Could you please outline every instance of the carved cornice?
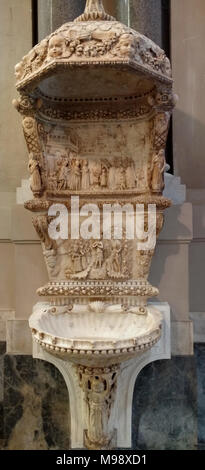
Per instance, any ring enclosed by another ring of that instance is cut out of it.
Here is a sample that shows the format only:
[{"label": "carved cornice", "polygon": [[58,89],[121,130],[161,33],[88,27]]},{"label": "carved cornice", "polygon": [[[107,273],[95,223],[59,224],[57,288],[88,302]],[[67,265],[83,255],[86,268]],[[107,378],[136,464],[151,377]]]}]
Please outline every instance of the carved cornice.
[{"label": "carved cornice", "polygon": [[17,81],[17,89],[22,90],[35,88],[40,81],[55,74],[56,69],[60,72],[68,71],[68,68],[79,67],[85,66],[90,68],[100,66],[117,68],[135,70],[156,80],[171,86],[172,84],[170,63],[163,50],[149,39],[124,25],[115,21],[84,21],[86,22],[67,23],[38,44],[16,65],[15,70]]},{"label": "carved cornice", "polygon": [[159,292],[158,289],[152,286],[145,280],[140,281],[134,280],[120,281],[88,281],[74,281],[50,282],[46,285],[38,289],[37,293],[41,296],[46,296],[57,297],[55,296],[69,297],[71,296],[75,298],[79,296],[86,297],[101,297],[105,296],[124,297],[132,295],[133,296],[150,297],[157,296]]},{"label": "carved cornice", "polygon": [[[132,200],[130,201],[130,194],[128,199],[123,199],[122,192],[120,199],[109,199],[109,204],[113,205],[114,204],[118,204],[122,206],[128,202],[128,201],[134,204],[144,204],[145,210],[147,209],[148,204],[155,204],[159,210],[163,210],[171,206],[172,204],[171,200],[167,199],[160,195],[147,194],[145,195],[143,194],[138,196],[134,196],[132,191]],[[24,203],[24,207],[29,210],[33,212],[43,212],[48,211],[49,207],[57,201],[53,199],[48,200],[36,198],[36,199],[31,200]],[[100,210],[105,202],[104,194],[102,197],[102,201],[99,195],[94,194],[95,202],[98,206]],[[70,210],[70,200],[68,199],[59,198],[58,202],[64,204]],[[89,201],[87,195],[85,199],[81,198],[79,206],[80,208]],[[110,194],[107,195],[110,197]]]}]

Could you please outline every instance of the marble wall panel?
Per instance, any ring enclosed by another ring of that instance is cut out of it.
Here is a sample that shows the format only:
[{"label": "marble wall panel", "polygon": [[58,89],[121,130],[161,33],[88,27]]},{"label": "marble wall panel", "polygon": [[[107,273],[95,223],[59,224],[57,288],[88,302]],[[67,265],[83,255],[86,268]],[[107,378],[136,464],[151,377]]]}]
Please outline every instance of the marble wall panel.
[{"label": "marble wall panel", "polygon": [[205,344],[203,343],[199,343],[195,344],[195,353],[197,361],[197,379],[198,385],[197,389],[198,399],[198,438],[199,446],[200,448],[205,450]]},{"label": "marble wall panel", "polygon": [[[153,450],[189,450],[197,448],[197,397],[198,399],[199,421],[199,438],[201,449],[205,443],[205,394],[204,390],[205,370],[204,366],[205,346],[197,345],[196,350],[196,358],[198,362],[198,398],[197,396],[197,382],[195,358],[189,357],[176,357],[169,361],[158,361],[149,365],[142,370],[136,382],[133,401],[133,418],[132,422],[133,436],[133,449]],[[68,393],[63,378],[57,369],[52,365],[43,361],[35,360],[30,356],[13,356],[5,355],[5,343],[0,343],[0,449],[11,450],[67,450],[70,446],[70,425]]]},{"label": "marble wall panel", "polygon": [[5,413],[1,421],[0,436],[0,446],[6,450],[46,450],[69,449],[70,445],[69,432],[70,423],[69,414],[69,399],[67,390],[63,379],[59,372],[52,365],[39,360],[35,360],[30,356],[14,356],[4,355],[4,394],[3,409],[0,405],[0,413]]},{"label": "marble wall panel", "polygon": [[158,361],[147,366],[142,370],[136,381],[133,402],[133,448],[145,450],[194,450],[197,446],[197,391],[195,358],[175,357],[170,361]]}]

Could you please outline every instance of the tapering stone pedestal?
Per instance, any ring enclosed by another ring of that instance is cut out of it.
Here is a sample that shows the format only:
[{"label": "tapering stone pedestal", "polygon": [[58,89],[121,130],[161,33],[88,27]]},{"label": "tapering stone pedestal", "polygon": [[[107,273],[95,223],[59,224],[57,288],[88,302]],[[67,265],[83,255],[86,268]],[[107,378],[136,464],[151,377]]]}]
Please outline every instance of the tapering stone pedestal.
[{"label": "tapering stone pedestal", "polygon": [[[170,308],[167,302],[156,302],[151,305],[161,312],[163,317],[162,324],[162,333],[161,338],[154,347],[135,358],[121,364],[117,382],[116,397],[109,424],[110,428],[115,427],[117,432],[114,437],[115,441],[112,445],[115,448],[131,448],[132,444],[132,404],[134,388],[137,377],[141,370],[148,364],[158,360],[167,359],[171,359],[170,338]],[[76,368],[71,362],[63,360],[46,351],[38,344],[33,341],[33,357],[39,359],[52,363],[60,371],[63,376],[67,386],[69,395],[71,419],[71,449],[85,449],[85,432],[87,428],[87,404],[84,398],[84,393],[79,381],[76,372]],[[33,308],[36,310],[38,304]],[[116,426],[112,425],[116,422]]]}]

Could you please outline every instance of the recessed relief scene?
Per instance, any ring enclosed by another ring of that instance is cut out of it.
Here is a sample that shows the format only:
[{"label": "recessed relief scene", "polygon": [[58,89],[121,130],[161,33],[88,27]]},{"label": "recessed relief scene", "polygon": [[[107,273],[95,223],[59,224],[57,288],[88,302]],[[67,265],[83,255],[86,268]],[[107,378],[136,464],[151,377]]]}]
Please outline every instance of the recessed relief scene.
[{"label": "recessed relief scene", "polygon": [[86,240],[82,239],[76,240],[52,240],[48,234],[48,225],[49,221],[46,216],[37,216],[33,218],[34,226],[42,242],[43,252],[50,280],[84,280],[88,279],[93,280],[113,279],[117,280],[126,279],[131,275],[132,269],[132,251],[133,249],[132,242],[125,239],[120,240],[110,239],[112,240],[94,239]]},{"label": "recessed relief scene", "polygon": [[[45,165],[47,176],[46,188],[48,193],[61,195],[68,192],[117,192],[126,191],[139,193],[149,191],[149,166],[151,170],[151,144],[149,134],[153,127],[153,121],[149,120],[144,122],[127,122],[122,125],[117,123],[103,124],[92,124],[92,133],[90,124],[82,124],[77,126],[67,127],[54,126],[46,124],[41,124],[45,131],[41,133],[42,137],[42,146],[44,150]],[[139,137],[136,140],[136,131]],[[158,164],[153,161],[153,166]]]},{"label": "recessed relief scene", "polygon": [[65,278],[70,279],[123,279],[128,277],[130,273],[128,267],[128,242],[117,240],[108,241],[104,240],[83,240],[79,241],[74,241],[68,244],[64,242],[63,247],[59,251],[60,254],[62,249],[67,255],[67,261],[64,273],[65,273]]}]

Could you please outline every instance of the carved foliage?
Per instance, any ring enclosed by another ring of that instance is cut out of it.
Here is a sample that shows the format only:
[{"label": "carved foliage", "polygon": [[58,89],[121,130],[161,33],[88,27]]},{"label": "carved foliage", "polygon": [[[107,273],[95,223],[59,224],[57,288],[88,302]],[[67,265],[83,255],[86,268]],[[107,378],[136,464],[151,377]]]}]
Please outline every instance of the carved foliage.
[{"label": "carved foliage", "polygon": [[170,77],[171,73],[170,63],[163,50],[157,46],[147,38],[119,23],[112,21],[108,23],[95,21],[93,22],[75,24],[71,23],[64,25],[49,37],[42,41],[29,52],[15,68],[15,72],[17,80],[21,80],[38,71],[43,66],[54,60],[65,59],[77,62],[82,61],[89,61],[96,58],[112,62],[118,59],[131,59],[150,69]]},{"label": "carved foliage", "polygon": [[39,215],[32,218],[33,225],[41,241],[44,245],[46,249],[47,250],[51,250],[55,245],[53,240],[51,239],[50,238],[48,232],[48,226],[49,220],[47,215]]},{"label": "carved foliage", "polygon": [[34,117],[36,112],[40,109],[42,105],[42,101],[41,98],[34,98],[30,96],[25,94],[21,94],[19,98],[13,100],[13,104],[17,111],[25,117],[25,116]]}]

